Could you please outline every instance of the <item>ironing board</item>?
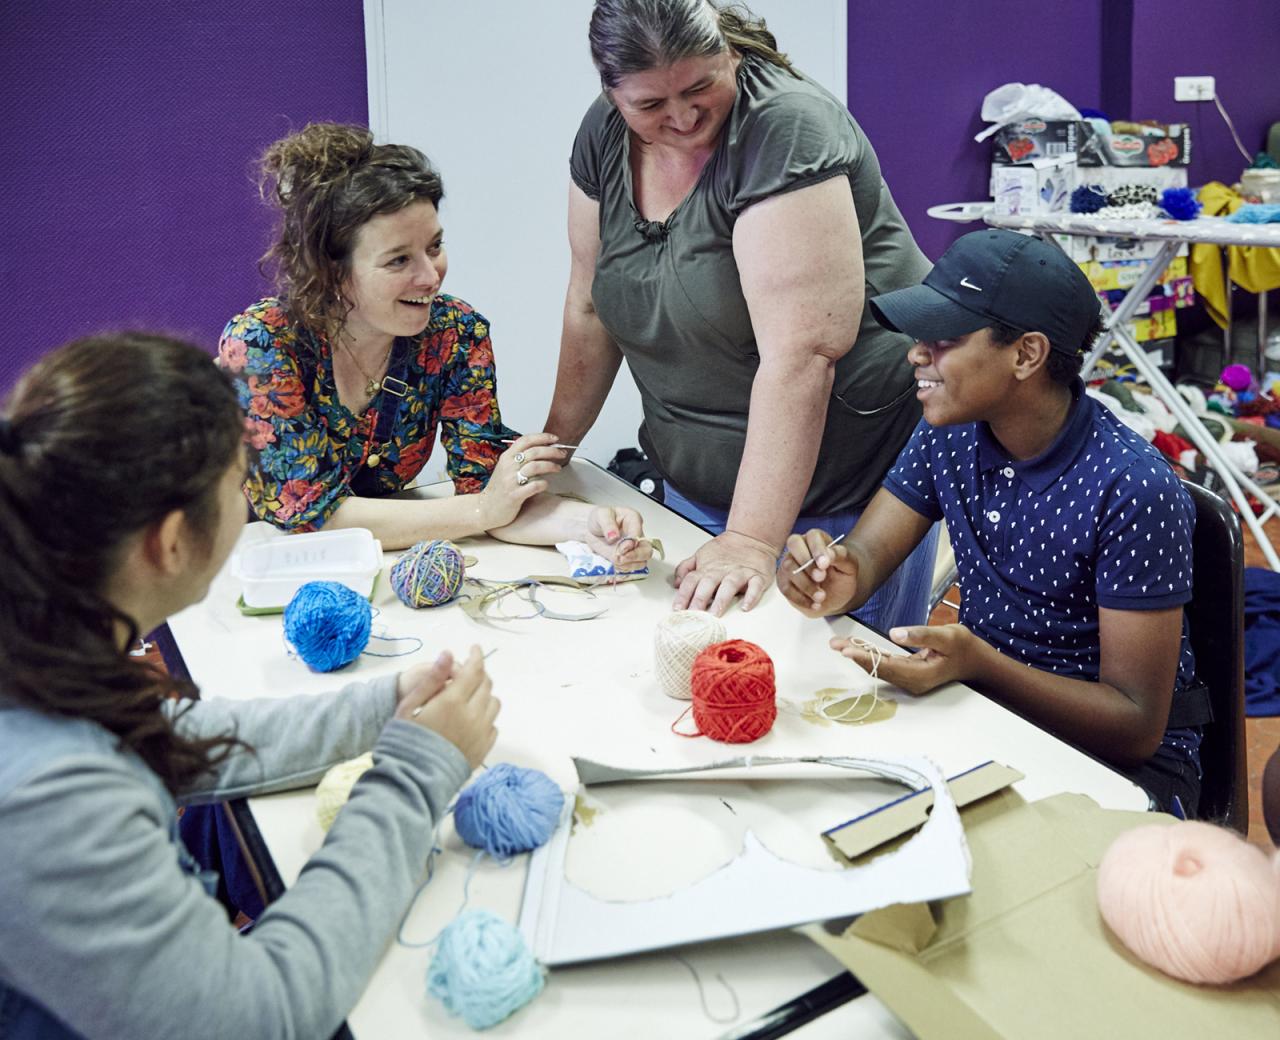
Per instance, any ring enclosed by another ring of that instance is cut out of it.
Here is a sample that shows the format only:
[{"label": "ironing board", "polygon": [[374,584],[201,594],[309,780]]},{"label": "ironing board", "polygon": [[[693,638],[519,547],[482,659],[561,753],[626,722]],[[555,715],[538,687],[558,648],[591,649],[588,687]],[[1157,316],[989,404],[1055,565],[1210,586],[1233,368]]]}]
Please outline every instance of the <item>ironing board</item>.
[{"label": "ironing board", "polygon": [[[1094,214],[1050,213],[1005,216],[994,214],[990,204],[967,203],[930,208],[929,215],[939,218],[964,221],[982,219],[990,226],[1037,233],[1043,237],[1057,234],[1129,238],[1163,243],[1107,321],[1104,331],[1083,363],[1082,374],[1087,375],[1104,352],[1114,341],[1157,395],[1169,407],[1208,464],[1215,471],[1273,570],[1280,571],[1280,559],[1262,528],[1267,519],[1280,514],[1280,503],[1274,500],[1221,451],[1218,441],[1208,432],[1188,404],[1132,335],[1128,323],[1184,243],[1280,248],[1280,224],[1238,224],[1214,217],[1185,221],[1165,219],[1107,219]],[[1246,498],[1246,490],[1264,506],[1260,515],[1255,515]]]}]

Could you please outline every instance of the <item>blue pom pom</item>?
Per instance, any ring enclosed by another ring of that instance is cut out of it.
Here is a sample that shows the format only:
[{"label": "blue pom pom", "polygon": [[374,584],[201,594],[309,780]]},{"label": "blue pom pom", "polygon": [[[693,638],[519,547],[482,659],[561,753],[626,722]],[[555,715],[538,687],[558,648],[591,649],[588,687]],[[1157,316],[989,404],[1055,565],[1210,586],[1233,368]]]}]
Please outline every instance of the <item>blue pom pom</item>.
[{"label": "blue pom pom", "polygon": [[441,1000],[451,1014],[461,1016],[473,1029],[485,1029],[497,1024],[536,997],[545,984],[543,971],[529,951],[517,929],[491,912],[483,910],[469,910],[460,915],[442,932],[427,974],[428,992]]},{"label": "blue pom pom", "polygon": [[564,795],[556,784],[543,772],[501,763],[483,773],[461,793],[454,809],[455,825],[458,835],[471,847],[481,849],[499,860],[542,846],[557,827],[564,802]]},{"label": "blue pom pom", "polygon": [[303,585],[284,610],[284,631],[287,639],[299,656],[313,671],[328,672],[342,667],[357,658],[368,644],[371,632],[372,611],[368,601],[346,586],[333,581],[315,581]]},{"label": "blue pom pom", "polygon": [[1173,219],[1187,221],[1195,219],[1199,213],[1202,207],[1192,190],[1188,188],[1166,188],[1162,193],[1160,199],[1161,208]]},{"label": "blue pom pom", "polygon": [[1097,212],[1106,206],[1108,202],[1108,195],[1098,185],[1083,185],[1075,189],[1072,193],[1069,204],[1071,212],[1087,214]]}]

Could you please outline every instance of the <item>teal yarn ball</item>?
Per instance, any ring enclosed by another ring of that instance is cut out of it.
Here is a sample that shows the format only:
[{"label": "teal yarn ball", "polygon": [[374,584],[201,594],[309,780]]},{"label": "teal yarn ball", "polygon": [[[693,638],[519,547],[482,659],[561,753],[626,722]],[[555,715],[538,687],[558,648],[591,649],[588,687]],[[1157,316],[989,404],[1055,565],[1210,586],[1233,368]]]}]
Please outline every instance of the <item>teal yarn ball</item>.
[{"label": "teal yarn ball", "polygon": [[333,581],[314,581],[303,584],[284,610],[284,630],[286,638],[300,658],[315,672],[329,672],[344,666],[357,658],[368,644],[371,632],[372,610],[367,600],[346,586]]},{"label": "teal yarn ball", "polygon": [[451,1015],[461,1016],[472,1029],[486,1029],[502,1021],[537,996],[545,982],[543,971],[528,949],[519,931],[505,920],[486,910],[469,910],[458,916],[441,934],[427,974],[427,992],[441,1000]]},{"label": "teal yarn ball", "polygon": [[469,846],[483,850],[496,859],[503,860],[546,844],[558,825],[564,802],[564,793],[544,772],[501,763],[484,772],[459,795],[454,809],[455,827],[458,834]]},{"label": "teal yarn ball", "polygon": [[465,570],[463,554],[449,540],[420,541],[403,553],[393,566],[390,575],[391,585],[399,599],[408,606],[415,608],[443,605],[455,597],[461,591]]}]

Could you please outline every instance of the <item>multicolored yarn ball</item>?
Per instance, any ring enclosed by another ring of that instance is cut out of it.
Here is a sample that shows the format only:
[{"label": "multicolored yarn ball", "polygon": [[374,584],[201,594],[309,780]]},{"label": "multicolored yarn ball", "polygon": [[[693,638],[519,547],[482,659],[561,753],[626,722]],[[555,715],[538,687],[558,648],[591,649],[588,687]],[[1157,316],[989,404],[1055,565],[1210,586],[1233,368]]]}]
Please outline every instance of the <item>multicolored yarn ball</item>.
[{"label": "multicolored yarn ball", "polygon": [[465,570],[463,553],[452,543],[444,540],[420,541],[403,553],[393,566],[390,575],[391,585],[399,599],[408,606],[415,608],[439,606],[452,600],[462,589]]},{"label": "multicolored yarn ball", "polygon": [[1071,212],[1086,214],[1094,213],[1105,207],[1108,203],[1108,197],[1104,189],[1097,185],[1083,185],[1075,188],[1070,197],[1069,207]]},{"label": "multicolored yarn ball", "polygon": [[285,636],[298,655],[315,672],[329,672],[342,667],[354,660],[361,654],[369,642],[372,624],[372,611],[368,600],[346,586],[334,581],[313,581],[303,585],[285,608],[283,621]]},{"label": "multicolored yarn ball", "polygon": [[692,710],[694,720],[701,733],[715,740],[730,743],[748,743],[769,733],[777,715],[774,665],[766,652],[755,644],[742,640],[730,640],[707,647],[696,658],[691,672]]},{"label": "multicolored yarn ball", "polygon": [[545,975],[516,928],[487,910],[469,910],[458,916],[441,934],[427,973],[427,992],[441,1000],[450,1014],[460,1016],[474,1029],[486,1029],[502,1021],[536,997],[544,985]]},{"label": "multicolored yarn ball", "polygon": [[1099,908],[1104,921],[1136,957],[1170,976],[1198,984],[1227,984],[1254,974],[1280,955],[1280,853],[1270,860],[1263,851],[1223,828],[1200,822],[1180,822],[1170,825],[1148,825],[1125,832],[1109,848],[1098,868],[1097,889]]},{"label": "multicolored yarn ball", "polygon": [[338,813],[348,800],[352,789],[359,778],[373,766],[373,753],[369,752],[355,758],[335,765],[326,772],[316,789],[316,815],[322,830],[327,832],[336,818]]},{"label": "multicolored yarn ball", "polygon": [[724,641],[727,633],[723,624],[712,615],[701,611],[673,611],[660,621],[655,631],[655,672],[663,692],[673,698],[687,700],[692,698],[690,679],[693,664],[699,653],[708,646]]},{"label": "multicolored yarn ball", "polygon": [[1161,194],[1159,200],[1159,205],[1171,218],[1182,221],[1195,220],[1202,208],[1193,190],[1189,188],[1165,188]]},{"label": "multicolored yarn ball", "polygon": [[500,763],[484,772],[459,795],[454,810],[455,827],[459,836],[471,847],[483,850],[495,858],[502,860],[545,844],[557,827],[564,803],[564,793],[547,775],[538,770],[523,768],[507,763]]}]

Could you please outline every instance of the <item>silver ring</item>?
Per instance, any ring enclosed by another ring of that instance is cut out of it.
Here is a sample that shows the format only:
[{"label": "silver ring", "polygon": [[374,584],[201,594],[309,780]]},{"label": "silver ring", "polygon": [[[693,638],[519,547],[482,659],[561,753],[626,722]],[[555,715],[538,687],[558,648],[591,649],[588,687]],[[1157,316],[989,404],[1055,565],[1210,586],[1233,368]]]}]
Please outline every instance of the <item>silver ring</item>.
[{"label": "silver ring", "polygon": [[516,479],[519,486],[524,486],[529,482],[529,478],[518,470]]},{"label": "silver ring", "polygon": [[517,464],[523,464],[526,460],[526,455],[522,452],[517,452],[514,457]]}]

